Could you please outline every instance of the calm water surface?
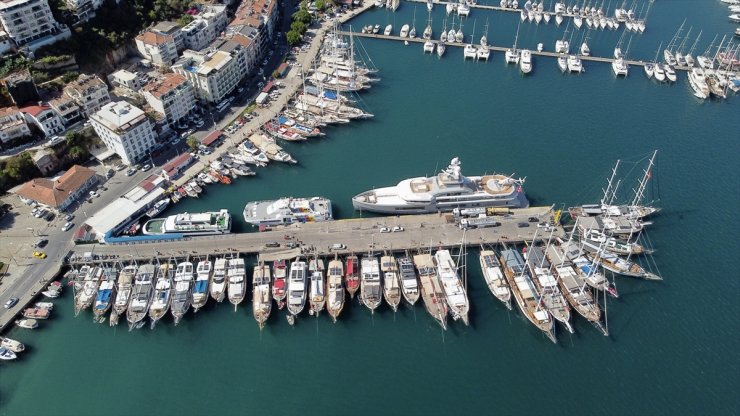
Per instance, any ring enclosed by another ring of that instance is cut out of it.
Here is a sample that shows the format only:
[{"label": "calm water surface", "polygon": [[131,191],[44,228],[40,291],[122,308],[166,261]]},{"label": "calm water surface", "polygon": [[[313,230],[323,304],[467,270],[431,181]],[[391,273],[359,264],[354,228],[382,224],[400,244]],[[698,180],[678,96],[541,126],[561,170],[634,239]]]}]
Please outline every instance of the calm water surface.
[{"label": "calm water surface", "polygon": [[[295,414],[738,414],[740,383],[738,277],[733,258],[740,248],[735,211],[740,204],[738,165],[738,98],[701,102],[692,97],[683,73],[677,85],[658,85],[645,79],[640,68],[632,68],[628,79],[615,79],[607,64],[586,63],[585,74],[562,76],[553,59],[535,58],[533,73],[524,79],[514,67],[505,67],[502,54],[494,53],[488,63],[463,62],[462,50],[449,48],[443,59],[421,53],[421,45],[362,40],[383,80],[360,98],[376,118],[326,130],[327,138],[284,146],[300,160],[299,166],[271,166],[231,186],[209,186],[206,198],[181,203],[167,213],[228,207],[237,218],[237,230],[247,230],[240,213],[246,200],[322,194],[334,200],[336,217],[353,217],[350,196],[369,188],[392,184],[407,177],[433,173],[458,155],[467,174],[499,171],[528,177],[525,188],[534,204],[574,204],[596,200],[615,159],[625,159],[624,172],[641,167],[636,162],[656,148],[660,150],[651,196],[664,208],[648,232],[657,249],[654,259],[665,280],[659,283],[616,278],[621,297],[608,303],[609,337],[604,337],[578,317],[574,336],[560,332],[558,346],[545,339],[517,312],[508,312],[487,292],[473,252],[470,257],[469,290],[472,307],[470,328],[455,324],[443,334],[420,305],[393,313],[384,306],[375,317],[355,303],[346,307],[338,323],[302,316],[294,328],[287,325],[282,310],[260,334],[247,301],[235,313],[229,304],[213,304],[174,327],[169,317],[153,331],[93,324],[89,312],[73,317],[70,292],[56,303],[53,318],[35,332],[12,331],[10,336],[31,346],[19,362],[0,363],[0,413],[11,415],[243,414],[248,413]],[[633,36],[630,56],[650,60],[661,41],[668,42],[685,17],[695,32],[705,30],[698,48],[702,52],[713,36],[734,30],[720,1],[655,1],[645,34]],[[489,42],[502,46],[512,43],[519,15],[473,11],[464,28],[468,38],[476,21],[476,42],[489,19]],[[557,28],[551,25],[521,25],[519,44],[533,49],[539,41],[551,49],[566,27]],[[395,21],[396,30],[413,19],[414,3],[403,3],[395,15],[373,10],[352,23],[354,27]],[[592,54],[609,56],[621,33],[601,30],[590,34]],[[423,30],[427,10],[421,2],[416,8],[417,31]],[[434,7],[435,38],[442,23],[444,8]],[[635,183],[630,179],[621,186],[626,198]],[[580,30],[571,43],[580,44]]]}]

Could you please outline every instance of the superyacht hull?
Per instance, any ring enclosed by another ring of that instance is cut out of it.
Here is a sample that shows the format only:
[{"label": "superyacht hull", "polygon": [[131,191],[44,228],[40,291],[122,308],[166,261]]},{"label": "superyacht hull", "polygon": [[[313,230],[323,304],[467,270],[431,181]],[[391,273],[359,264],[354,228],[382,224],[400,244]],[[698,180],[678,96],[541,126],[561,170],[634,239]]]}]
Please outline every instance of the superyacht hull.
[{"label": "superyacht hull", "polygon": [[403,204],[395,205],[383,205],[357,199],[363,195],[363,193],[352,199],[353,208],[356,210],[372,212],[382,214],[390,214],[394,215],[403,214],[424,214],[441,212],[449,212],[456,208],[491,207],[525,208],[530,205],[523,193],[519,193],[515,198],[497,199],[483,199],[479,198],[471,199],[461,199],[445,201],[438,201],[431,203],[416,204],[408,202]]}]

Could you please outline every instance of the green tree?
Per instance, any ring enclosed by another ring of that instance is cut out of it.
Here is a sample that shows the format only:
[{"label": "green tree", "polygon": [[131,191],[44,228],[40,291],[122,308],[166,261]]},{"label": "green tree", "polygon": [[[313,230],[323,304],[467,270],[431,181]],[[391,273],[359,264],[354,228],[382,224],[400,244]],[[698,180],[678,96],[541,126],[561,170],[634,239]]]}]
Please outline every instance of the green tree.
[{"label": "green tree", "polygon": [[311,22],[312,18],[311,14],[306,10],[302,9],[294,13],[292,17],[296,21],[301,22],[307,25]]},{"label": "green tree", "polygon": [[191,135],[187,138],[186,142],[188,146],[189,146],[192,151],[196,150],[201,143],[198,139],[198,138],[193,135]]},{"label": "green tree", "polygon": [[177,23],[182,26],[184,26],[193,21],[194,19],[195,18],[191,15],[189,14],[183,14],[179,19],[178,17]]},{"label": "green tree", "polygon": [[300,34],[292,30],[288,31],[286,35],[286,39],[288,43],[290,46],[294,46],[300,43],[302,39]]},{"label": "green tree", "polygon": [[325,10],[325,9],[327,5],[325,1],[323,0],[316,0],[315,2],[315,6],[318,10],[322,11]]},{"label": "green tree", "polygon": [[303,34],[305,33],[307,29],[305,24],[303,22],[299,21],[295,21],[291,23],[291,30],[296,32],[302,35]]}]

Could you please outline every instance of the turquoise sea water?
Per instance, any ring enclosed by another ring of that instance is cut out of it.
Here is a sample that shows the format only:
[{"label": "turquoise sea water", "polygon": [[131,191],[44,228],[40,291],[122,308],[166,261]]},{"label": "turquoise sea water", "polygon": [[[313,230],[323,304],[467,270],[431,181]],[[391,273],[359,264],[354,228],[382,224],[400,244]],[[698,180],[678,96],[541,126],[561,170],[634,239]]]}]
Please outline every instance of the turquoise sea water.
[{"label": "turquoise sea water", "polygon": [[[459,155],[465,173],[506,172],[528,177],[525,188],[534,205],[571,204],[596,201],[616,158],[625,159],[624,171],[641,166],[631,163],[659,148],[652,195],[663,209],[648,232],[657,249],[654,258],[665,280],[658,283],[616,278],[621,297],[608,303],[610,337],[604,337],[578,317],[574,336],[560,331],[558,346],[543,337],[517,312],[508,312],[486,289],[473,252],[469,258],[470,328],[454,323],[444,334],[420,305],[393,313],[385,306],[374,316],[354,302],[334,325],[326,315],[317,320],[305,315],[292,328],[275,312],[261,334],[246,301],[235,314],[229,304],[210,304],[196,315],[189,314],[176,329],[168,317],[155,329],[134,331],[93,324],[89,312],[73,318],[70,292],[56,303],[52,319],[35,332],[12,331],[10,336],[31,346],[18,362],[0,364],[0,413],[9,415],[88,414],[355,414],[738,414],[740,383],[738,281],[733,254],[738,252],[736,209],[740,207],[738,97],[702,102],[692,97],[683,73],[677,85],[658,85],[645,79],[640,68],[632,68],[628,79],[615,79],[607,64],[586,63],[586,74],[561,76],[553,59],[536,58],[533,74],[524,78],[495,52],[488,63],[463,62],[461,50],[449,48],[443,59],[422,54],[420,45],[362,39],[383,80],[360,97],[376,118],[326,130],[327,138],[285,146],[301,163],[296,166],[268,166],[254,178],[206,189],[207,197],[180,203],[167,213],[228,207],[238,219],[237,229],[247,230],[240,213],[246,200],[321,194],[333,199],[337,218],[354,216],[349,197],[365,189],[392,184],[403,178],[433,173]],[[645,34],[632,39],[635,58],[651,58],[660,41],[668,42],[682,20],[705,32],[698,49],[703,51],[715,33],[727,33],[735,27],[726,21],[726,8],[718,1],[655,1]],[[464,29],[469,36],[475,18],[477,39],[488,15],[490,43],[512,43],[519,15],[473,11]],[[519,43],[534,48],[538,41],[550,48],[563,30],[551,25],[522,24]],[[592,32],[591,53],[608,57],[620,33]],[[413,3],[403,3],[395,15],[396,29],[412,20]],[[386,10],[368,12],[351,24],[386,23]],[[417,31],[422,31],[427,10],[421,2],[417,8]],[[435,28],[442,23],[443,8],[434,8]],[[622,184],[626,195],[634,182]]]}]

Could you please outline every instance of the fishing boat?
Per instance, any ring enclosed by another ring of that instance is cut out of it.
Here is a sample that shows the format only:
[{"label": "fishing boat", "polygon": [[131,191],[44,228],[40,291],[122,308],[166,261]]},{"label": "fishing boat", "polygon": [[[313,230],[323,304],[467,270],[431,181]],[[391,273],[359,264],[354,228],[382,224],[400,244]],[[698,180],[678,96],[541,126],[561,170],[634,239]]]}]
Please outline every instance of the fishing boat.
[{"label": "fishing boat", "polygon": [[501,264],[504,265],[504,274],[510,287],[518,306],[522,313],[532,324],[543,332],[553,343],[557,342],[555,334],[555,327],[550,315],[540,300],[540,296],[535,285],[531,280],[528,274],[523,260],[521,256],[516,250],[506,248],[501,251],[500,260]]},{"label": "fishing boat", "polygon": [[290,268],[288,284],[288,311],[294,317],[301,313],[305,306],[306,294],[306,284],[307,266],[305,262],[297,259],[297,260],[291,263]]},{"label": "fishing boat", "polygon": [[227,291],[228,282],[226,278],[228,261],[225,257],[215,259],[213,277],[210,287],[210,294],[213,299],[219,303],[223,301]]},{"label": "fishing boat", "polygon": [[416,274],[412,260],[407,254],[399,259],[398,263],[400,271],[401,292],[404,298],[409,304],[413,306],[419,298],[419,288]]},{"label": "fishing boat", "polygon": [[130,302],[126,311],[128,324],[130,330],[139,325],[143,325],[142,321],[147,314],[152,298],[157,271],[156,267],[152,264],[146,264],[138,268],[135,278]]},{"label": "fishing boat", "polygon": [[391,307],[394,312],[396,312],[400,303],[402,297],[399,279],[399,272],[396,260],[391,253],[380,258],[380,266],[383,277],[383,292],[385,300]]},{"label": "fishing boat", "polygon": [[344,288],[342,283],[344,272],[343,263],[336,257],[328,263],[327,290],[327,299],[326,306],[329,314],[332,318],[335,324],[343,308],[344,304]]},{"label": "fishing boat", "polygon": [[23,352],[25,349],[25,345],[18,341],[5,337],[0,337],[0,346],[9,350],[16,353]]},{"label": "fishing boat", "polygon": [[30,308],[23,309],[22,315],[24,318],[33,319],[39,319],[43,320],[48,319],[50,315],[50,311],[47,309],[35,307]]},{"label": "fishing boat", "polygon": [[38,302],[34,303],[34,305],[35,308],[45,309],[50,311],[54,310],[53,309],[54,304],[51,302]]},{"label": "fishing boat", "polygon": [[15,360],[17,357],[16,353],[7,348],[3,347],[0,346],[0,360],[10,361],[11,360]]},{"label": "fishing boat", "polygon": [[153,329],[158,321],[164,317],[169,310],[172,300],[172,295],[173,279],[176,269],[176,264],[169,262],[160,265],[160,272],[155,284],[153,299],[149,308],[150,328]]},{"label": "fishing boat", "polygon": [[444,290],[439,280],[432,256],[427,253],[421,253],[413,256],[413,261],[415,266],[418,271],[421,288],[421,296],[427,311],[440,325],[444,331],[446,328],[447,311],[448,311]]},{"label": "fishing boat", "polygon": [[238,304],[242,302],[245,296],[246,290],[246,275],[245,262],[243,258],[237,257],[228,260],[228,267],[227,271],[228,281],[228,296],[229,300],[234,306],[236,312]]},{"label": "fishing boat", "polygon": [[309,261],[310,284],[309,289],[309,301],[310,307],[309,314],[318,317],[319,313],[324,309],[326,300],[325,295],[324,265],[323,260],[318,258],[314,258]]},{"label": "fishing boat", "polygon": [[360,301],[371,310],[373,314],[375,310],[382,302],[380,274],[378,259],[375,256],[369,255],[371,256],[364,256],[361,261]]},{"label": "fishing boat", "polygon": [[458,274],[456,265],[453,260],[448,250],[439,250],[435,252],[434,257],[438,277],[444,291],[449,311],[454,321],[455,320],[461,319],[465,325],[468,325],[469,302],[465,288],[462,283]]},{"label": "fishing boat", "polygon": [[15,323],[18,327],[26,329],[34,329],[38,328],[38,321],[34,319],[29,319],[25,318],[27,319],[22,319],[15,321]]},{"label": "fishing boat", "polygon": [[567,302],[559,289],[557,280],[551,271],[551,266],[544,253],[544,249],[540,246],[532,245],[524,248],[524,255],[532,280],[537,287],[540,294],[541,301],[554,319],[562,323],[570,333],[574,332],[573,328],[570,322],[570,309]]},{"label": "fishing boat", "polygon": [[275,260],[273,264],[273,268],[274,280],[272,288],[272,296],[276,303],[277,303],[278,309],[282,309],[285,305],[286,291],[286,284],[287,270],[285,260]]},{"label": "fishing boat", "polygon": [[346,258],[345,276],[346,286],[351,299],[353,299],[356,293],[360,286],[360,270],[358,258],[356,255],[352,254]]},{"label": "fishing boat", "polygon": [[192,305],[195,313],[205,305],[209,295],[209,284],[212,277],[213,268],[212,262],[207,259],[198,262],[196,272],[196,279],[192,293]]},{"label": "fishing boat", "polygon": [[503,273],[501,265],[494,251],[492,250],[481,249],[479,256],[479,260],[485,281],[489,289],[494,296],[506,305],[506,306],[510,311],[512,309],[511,298],[511,292]]},{"label": "fishing boat", "polygon": [[94,320],[101,322],[103,322],[104,318],[103,315],[111,308],[115,295],[115,291],[116,279],[118,275],[118,268],[112,265],[103,268],[103,273],[102,280],[98,288],[93,307]]},{"label": "fishing boat", "polygon": [[253,289],[253,317],[258,323],[260,330],[263,328],[270,314],[272,305],[270,289],[271,276],[269,266],[263,262],[259,262],[261,263],[254,267],[252,287]]}]

